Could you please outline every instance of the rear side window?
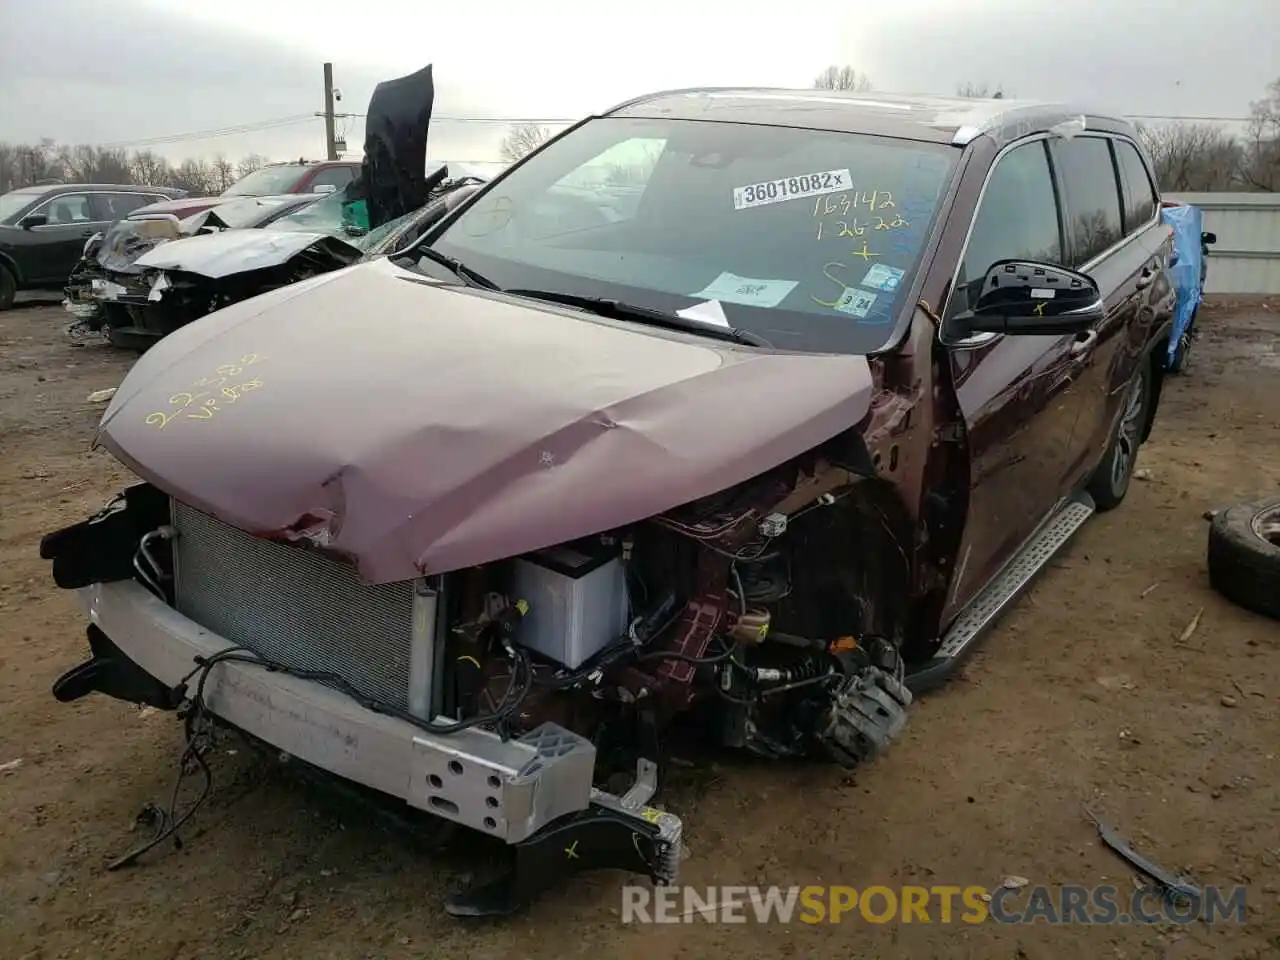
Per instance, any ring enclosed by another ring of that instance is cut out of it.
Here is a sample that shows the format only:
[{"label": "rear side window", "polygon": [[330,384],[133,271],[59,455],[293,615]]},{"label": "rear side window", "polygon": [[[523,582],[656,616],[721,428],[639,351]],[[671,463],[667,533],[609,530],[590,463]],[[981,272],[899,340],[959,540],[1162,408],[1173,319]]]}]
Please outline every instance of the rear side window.
[{"label": "rear side window", "polygon": [[971,232],[951,308],[953,314],[967,309],[980,293],[986,271],[996,260],[1021,259],[1062,264],[1063,258],[1057,201],[1044,141],[1036,141],[1015,148],[999,160],[986,185]]},{"label": "rear side window", "polygon": [[1126,233],[1130,233],[1153,219],[1158,203],[1150,177],[1142,158],[1134,145],[1125,141],[1115,141],[1114,145],[1121,173],[1124,202],[1124,224]]},{"label": "rear side window", "polygon": [[92,196],[95,207],[95,220],[112,221],[125,218],[130,212],[157,201],[155,196],[137,193],[104,193]]},{"label": "rear side window", "polygon": [[354,172],[352,168],[347,166],[337,166],[324,169],[318,172],[310,182],[307,188],[308,192],[328,192],[326,191],[317,191],[316,187],[331,187],[335,190],[339,190],[348,185],[354,178]]},{"label": "rear side window", "polygon": [[1069,266],[1080,267],[1119,241],[1124,235],[1119,187],[1108,138],[1081,136],[1054,143],[1054,157],[1064,185],[1065,198],[1065,220],[1071,239],[1071,254]]}]

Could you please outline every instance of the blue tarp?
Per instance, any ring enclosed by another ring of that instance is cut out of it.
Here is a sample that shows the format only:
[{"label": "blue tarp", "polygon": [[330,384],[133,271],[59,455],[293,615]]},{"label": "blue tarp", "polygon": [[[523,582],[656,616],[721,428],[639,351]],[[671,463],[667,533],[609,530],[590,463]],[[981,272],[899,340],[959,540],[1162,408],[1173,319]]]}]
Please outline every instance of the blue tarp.
[{"label": "blue tarp", "polygon": [[1173,327],[1168,350],[1168,361],[1172,362],[1182,337],[1186,332],[1201,301],[1201,268],[1202,254],[1201,237],[1203,226],[1202,210],[1193,204],[1161,208],[1163,221],[1173,229],[1174,256],[1171,262],[1170,278],[1176,292],[1176,303]]}]

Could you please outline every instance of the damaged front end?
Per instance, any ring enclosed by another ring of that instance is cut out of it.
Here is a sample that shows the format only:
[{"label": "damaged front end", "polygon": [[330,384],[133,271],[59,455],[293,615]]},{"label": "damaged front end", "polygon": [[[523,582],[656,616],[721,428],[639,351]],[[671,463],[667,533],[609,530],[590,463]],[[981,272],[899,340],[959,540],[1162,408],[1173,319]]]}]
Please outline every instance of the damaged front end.
[{"label": "damaged front end", "polygon": [[178,328],[232,304],[347,266],[361,259],[363,252],[348,242],[326,234],[276,232],[261,230],[239,230],[195,236],[172,248],[154,250],[135,261],[139,271],[138,280],[115,296],[115,302],[126,307],[129,323],[125,326],[113,326],[109,334],[113,345],[143,351]]},{"label": "damaged front end", "polygon": [[[909,619],[911,521],[893,485],[882,479],[859,429],[904,399],[878,385],[865,357],[760,352],[684,334],[639,332],[552,308],[505,303],[426,283],[381,260],[223,312],[169,339],[141,359],[107,408],[98,440],[144,479],[103,515],[46,537],[40,549],[60,586],[77,589],[91,619],[91,660],[57,682],[60,700],[96,692],[225,723],[307,763],[508,844],[514,857],[508,874],[458,895],[449,909],[459,915],[509,913],[571,872],[605,866],[674,882],[680,857],[681,820],[650,805],[665,773],[669,743],[694,739],[771,758],[821,758],[852,766],[875,758],[902,729],[911,697],[903,683],[902,632]],[[306,345],[332,343],[351,320],[334,302],[374,304],[345,357],[309,355]]]},{"label": "damaged front end", "polygon": [[135,264],[141,256],[161,245],[184,236],[179,220],[170,214],[149,217],[116,221],[103,234],[96,234],[87,240],[81,256],[68,278],[63,306],[75,319],[66,332],[75,340],[96,333],[109,334],[110,328],[129,325],[129,303],[145,303],[149,290]]}]

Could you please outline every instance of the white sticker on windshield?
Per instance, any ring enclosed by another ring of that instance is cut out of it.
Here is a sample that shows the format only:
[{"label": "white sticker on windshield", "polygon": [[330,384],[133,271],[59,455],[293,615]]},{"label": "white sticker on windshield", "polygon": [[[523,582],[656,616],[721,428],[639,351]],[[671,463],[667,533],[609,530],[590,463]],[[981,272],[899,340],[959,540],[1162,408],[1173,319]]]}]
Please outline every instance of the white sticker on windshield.
[{"label": "white sticker on windshield", "polygon": [[860,318],[866,317],[877,298],[875,294],[853,287],[846,287],[836,302],[834,310]]},{"label": "white sticker on windshield", "polygon": [[715,300],[709,300],[675,312],[678,316],[726,328],[731,326],[726,317],[719,301]]},{"label": "white sticker on windshield", "polygon": [[689,295],[707,300],[715,300],[765,308],[774,308],[799,285],[796,281],[761,279],[742,277],[725,271],[703,289]]},{"label": "white sticker on windshield", "polygon": [[871,266],[861,282],[864,287],[890,292],[896,290],[904,274],[904,270],[879,263]]},{"label": "white sticker on windshield", "polygon": [[853,185],[850,170],[846,169],[807,173],[734,188],[732,194],[734,209],[741,210],[796,199],[849,190]]}]

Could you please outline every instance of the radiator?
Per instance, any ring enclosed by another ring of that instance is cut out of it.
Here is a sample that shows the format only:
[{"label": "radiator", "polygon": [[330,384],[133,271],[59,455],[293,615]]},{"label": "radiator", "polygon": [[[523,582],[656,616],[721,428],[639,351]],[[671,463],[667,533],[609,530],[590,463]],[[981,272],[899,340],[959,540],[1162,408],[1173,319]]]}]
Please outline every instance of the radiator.
[{"label": "radiator", "polygon": [[176,501],[173,506],[176,606],[180,613],[227,640],[290,667],[333,672],[368,697],[402,710],[408,709],[413,582],[373,585],[362,583],[352,567],[307,549],[259,539]]}]

